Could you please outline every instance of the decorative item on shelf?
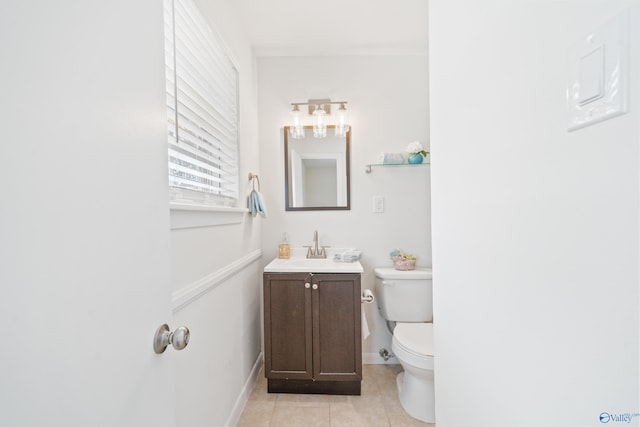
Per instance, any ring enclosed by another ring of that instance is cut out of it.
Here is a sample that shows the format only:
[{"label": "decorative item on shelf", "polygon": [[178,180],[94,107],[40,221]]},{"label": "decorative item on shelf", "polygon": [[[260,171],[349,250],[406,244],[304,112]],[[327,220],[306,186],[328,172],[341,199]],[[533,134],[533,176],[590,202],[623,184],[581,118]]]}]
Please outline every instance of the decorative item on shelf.
[{"label": "decorative item on shelf", "polygon": [[376,163],[388,165],[396,165],[404,163],[404,157],[402,153],[381,153],[376,162]]},{"label": "decorative item on shelf", "polygon": [[404,270],[402,271],[410,270],[414,270],[416,265],[416,257],[412,254],[406,253],[400,249],[396,249],[389,254],[396,270]]},{"label": "decorative item on shelf", "polygon": [[426,156],[430,153],[425,151],[422,145],[419,141],[414,141],[409,144],[407,148],[407,152],[409,153],[408,160],[407,158],[409,164],[421,164]]},{"label": "decorative item on shelf", "polygon": [[413,153],[408,156],[408,163],[411,164],[420,164],[422,163],[424,158],[422,154],[418,153]]}]

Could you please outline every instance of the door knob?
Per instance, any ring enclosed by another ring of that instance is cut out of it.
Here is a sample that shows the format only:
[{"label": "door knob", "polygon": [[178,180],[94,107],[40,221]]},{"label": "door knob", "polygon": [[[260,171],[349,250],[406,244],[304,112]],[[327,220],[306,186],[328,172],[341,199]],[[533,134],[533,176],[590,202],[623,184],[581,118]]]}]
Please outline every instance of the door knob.
[{"label": "door knob", "polygon": [[171,332],[167,324],[163,324],[158,329],[154,337],[153,347],[156,354],[160,354],[164,352],[168,345],[170,344],[177,350],[183,350],[188,344],[190,336],[190,332],[188,328],[184,326],[180,326],[173,332]]},{"label": "door knob", "polygon": [[305,283],[305,288],[308,289],[310,288],[310,283]]},{"label": "door knob", "polygon": [[317,284],[313,284],[312,287],[312,289],[316,290],[318,289],[318,285]]}]

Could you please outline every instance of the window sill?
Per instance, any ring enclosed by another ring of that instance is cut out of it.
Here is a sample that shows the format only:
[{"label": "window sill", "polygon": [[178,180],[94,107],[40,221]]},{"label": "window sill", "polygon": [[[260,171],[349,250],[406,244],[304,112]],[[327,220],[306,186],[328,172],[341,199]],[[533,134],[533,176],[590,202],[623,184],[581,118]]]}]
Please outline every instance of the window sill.
[{"label": "window sill", "polygon": [[246,208],[232,207],[218,207],[192,204],[176,203],[170,203],[170,226],[171,230],[191,228],[206,227],[235,224],[243,222],[244,216],[250,211]]}]

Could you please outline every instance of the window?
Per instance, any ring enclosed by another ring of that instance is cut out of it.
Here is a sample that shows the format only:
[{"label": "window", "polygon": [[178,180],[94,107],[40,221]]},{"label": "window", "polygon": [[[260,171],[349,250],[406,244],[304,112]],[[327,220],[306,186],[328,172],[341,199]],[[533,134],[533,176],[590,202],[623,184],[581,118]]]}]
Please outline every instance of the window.
[{"label": "window", "polygon": [[165,47],[167,110],[170,201],[218,206],[237,206],[239,197],[238,162],[238,71],[227,54],[220,39],[213,32],[195,5],[191,0],[165,0]]}]

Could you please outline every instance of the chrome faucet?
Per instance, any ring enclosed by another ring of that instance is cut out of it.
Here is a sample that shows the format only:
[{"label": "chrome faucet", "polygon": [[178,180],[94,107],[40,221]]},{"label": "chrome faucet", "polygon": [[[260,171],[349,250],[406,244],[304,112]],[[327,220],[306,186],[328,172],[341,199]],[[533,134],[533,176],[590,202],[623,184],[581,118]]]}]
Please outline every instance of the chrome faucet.
[{"label": "chrome faucet", "polygon": [[322,246],[321,245],[319,249],[318,240],[318,233],[315,229],[313,238],[314,246],[304,246],[309,249],[305,258],[326,258],[326,249],[330,246]]}]

